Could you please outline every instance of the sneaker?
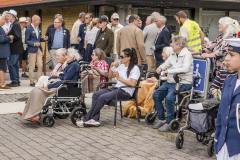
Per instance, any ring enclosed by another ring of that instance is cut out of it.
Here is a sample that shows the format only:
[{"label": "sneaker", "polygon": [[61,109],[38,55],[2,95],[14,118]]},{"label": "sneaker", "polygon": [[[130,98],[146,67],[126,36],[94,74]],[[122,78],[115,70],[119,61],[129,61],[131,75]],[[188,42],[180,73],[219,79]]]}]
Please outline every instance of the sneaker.
[{"label": "sneaker", "polygon": [[84,124],[87,126],[92,127],[90,126],[95,127],[99,127],[100,126],[100,122],[93,120],[95,119],[90,119],[90,120],[85,122]]},{"label": "sneaker", "polygon": [[31,88],[32,87],[35,87],[35,83],[33,82],[34,83],[30,83]]},{"label": "sneaker", "polygon": [[0,86],[0,89],[10,89],[12,88],[7,85],[3,85],[5,86]]},{"label": "sneaker", "polygon": [[9,87],[19,87],[20,85],[20,83],[19,83],[12,82],[6,85]]},{"label": "sneaker", "polygon": [[158,129],[164,125],[165,123],[166,125],[166,120],[159,120],[153,127],[153,129]]},{"label": "sneaker", "polygon": [[81,121],[77,121],[76,124],[78,127],[83,128],[84,127],[84,123],[83,120],[79,120]]},{"label": "sneaker", "polygon": [[22,75],[21,76],[25,78],[29,78],[29,77],[26,73],[22,73]]},{"label": "sneaker", "polygon": [[169,132],[170,130],[169,124],[166,123],[158,129],[160,130],[158,131],[163,132]]}]

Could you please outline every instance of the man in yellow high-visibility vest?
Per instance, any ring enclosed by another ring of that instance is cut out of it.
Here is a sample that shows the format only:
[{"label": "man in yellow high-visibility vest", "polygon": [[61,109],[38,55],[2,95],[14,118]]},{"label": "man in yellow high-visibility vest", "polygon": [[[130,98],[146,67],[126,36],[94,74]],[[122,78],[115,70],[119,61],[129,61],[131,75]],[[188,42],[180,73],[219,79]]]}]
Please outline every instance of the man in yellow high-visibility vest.
[{"label": "man in yellow high-visibility vest", "polygon": [[185,38],[186,38],[187,42],[187,46],[189,50],[193,54],[198,54],[200,53],[202,49],[202,45],[204,41],[204,34],[199,26],[200,25],[196,22],[192,20],[188,19],[187,13],[184,11],[180,11],[176,13],[175,17],[176,21],[180,24],[181,28],[180,27],[179,35]]}]

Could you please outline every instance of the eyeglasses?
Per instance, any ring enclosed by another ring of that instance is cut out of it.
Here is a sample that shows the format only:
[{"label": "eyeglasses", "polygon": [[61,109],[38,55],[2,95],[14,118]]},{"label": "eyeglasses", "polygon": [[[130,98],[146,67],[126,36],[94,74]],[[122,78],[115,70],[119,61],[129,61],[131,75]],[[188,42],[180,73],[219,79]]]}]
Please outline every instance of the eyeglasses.
[{"label": "eyeglasses", "polygon": [[115,21],[116,21],[120,20],[117,18],[112,19]]}]

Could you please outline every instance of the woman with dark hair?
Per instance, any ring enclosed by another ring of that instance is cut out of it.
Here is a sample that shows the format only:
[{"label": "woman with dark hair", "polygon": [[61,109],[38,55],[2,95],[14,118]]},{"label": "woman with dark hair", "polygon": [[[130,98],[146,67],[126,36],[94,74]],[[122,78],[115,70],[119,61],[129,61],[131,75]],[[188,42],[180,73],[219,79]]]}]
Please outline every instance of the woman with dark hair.
[{"label": "woman with dark hair", "polygon": [[[100,111],[105,104],[107,104],[116,97],[116,95],[119,100],[126,100],[130,98],[133,94],[135,89],[131,87],[135,87],[140,76],[140,71],[137,65],[137,57],[135,49],[126,48],[125,50],[124,48],[122,55],[120,55],[121,61],[121,65],[117,62],[113,62],[111,65],[111,69],[110,69],[108,74],[108,78],[116,78],[117,82],[117,84],[112,88],[108,88],[102,89],[94,93],[92,97],[92,106],[90,110],[83,121],[78,121],[77,124],[79,127],[88,126],[92,126],[96,127],[101,125],[99,121],[100,117]],[[124,86],[128,86],[130,87],[123,88],[119,90],[120,89],[118,88]]]}]

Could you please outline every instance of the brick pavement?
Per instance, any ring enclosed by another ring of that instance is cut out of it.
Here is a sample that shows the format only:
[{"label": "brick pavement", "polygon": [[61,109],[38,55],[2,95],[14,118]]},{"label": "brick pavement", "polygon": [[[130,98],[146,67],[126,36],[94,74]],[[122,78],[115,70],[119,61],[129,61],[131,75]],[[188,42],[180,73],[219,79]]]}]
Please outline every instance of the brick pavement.
[{"label": "brick pavement", "polygon": [[13,160],[33,160],[37,159],[44,160],[52,159],[57,160],[133,160],[199,160],[203,159],[210,160],[214,160],[207,157],[206,148],[207,147],[200,144],[194,139],[192,134],[187,134],[185,138],[186,139],[183,150],[177,150],[174,143],[173,134],[166,136],[166,134],[161,134],[156,130],[154,130],[147,126],[142,122],[139,123],[134,120],[127,119],[119,120],[115,129],[113,126],[113,109],[110,107],[105,107],[102,112],[101,119],[104,125],[99,128],[77,128],[72,125],[69,119],[63,120],[57,120],[55,126],[52,128],[43,127],[38,125],[29,123],[22,120],[16,114],[0,115],[0,160],[10,159]]}]

